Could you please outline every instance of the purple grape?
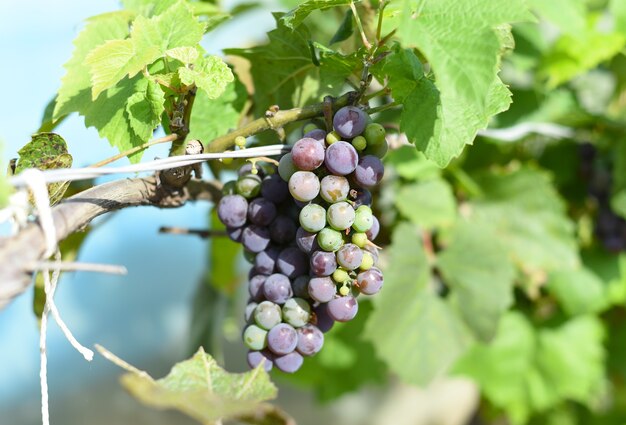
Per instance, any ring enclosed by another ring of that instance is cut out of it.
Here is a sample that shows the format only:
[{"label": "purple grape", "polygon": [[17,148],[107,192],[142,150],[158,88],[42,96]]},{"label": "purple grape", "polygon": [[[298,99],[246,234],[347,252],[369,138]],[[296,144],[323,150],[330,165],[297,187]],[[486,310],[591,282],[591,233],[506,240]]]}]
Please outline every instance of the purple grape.
[{"label": "purple grape", "polygon": [[303,135],[304,138],[310,138],[315,140],[321,143],[324,148],[325,146],[325,137],[326,139],[327,132],[321,129],[315,129],[310,131]]},{"label": "purple grape", "polygon": [[384,167],[380,159],[375,156],[367,155],[360,159],[354,173],[355,180],[360,186],[369,187],[377,185],[381,180],[384,174]]},{"label": "purple grape", "polygon": [[378,235],[380,230],[380,224],[378,220],[374,215],[373,217],[373,221],[372,225],[369,230],[365,232],[367,236],[370,241],[374,241]]},{"label": "purple grape", "polygon": [[232,228],[234,227],[228,227],[226,228],[226,232],[228,236],[232,241],[240,243],[243,232],[245,228],[244,226],[240,227]]},{"label": "purple grape", "polygon": [[329,276],[336,270],[337,266],[336,257],[333,252],[316,251],[311,254],[310,263],[310,268],[313,273],[317,276]]},{"label": "purple grape", "polygon": [[273,327],[268,333],[268,347],[274,354],[281,355],[285,355],[295,350],[297,343],[297,332],[293,327],[285,323],[281,323]]},{"label": "purple grape", "polygon": [[339,175],[347,175],[351,173],[355,170],[358,163],[358,156],[357,152],[351,144],[343,141],[338,141],[329,146],[326,150],[325,159],[325,165],[332,174]]},{"label": "purple grape", "polygon": [[350,195],[353,200],[354,204],[354,208],[357,209],[358,207],[363,205],[371,207],[372,203],[372,195],[370,191],[364,188],[360,188],[357,190],[353,189]]},{"label": "purple grape", "polygon": [[249,351],[247,354],[247,361],[250,368],[255,368],[264,361],[263,367],[266,372],[270,372],[272,369],[274,356],[269,350],[265,349],[260,351]]},{"label": "purple grape", "polygon": [[359,289],[361,293],[368,295],[373,295],[379,292],[383,285],[383,275],[381,271],[377,268],[370,268],[369,270],[362,272],[357,275],[357,284]]},{"label": "purple grape", "polygon": [[295,351],[290,353],[282,356],[278,356],[274,358],[274,363],[277,368],[283,372],[288,373],[293,373],[297,371],[302,366],[303,362],[303,358],[301,354]]},{"label": "purple grape", "polygon": [[277,260],[280,252],[279,248],[273,247],[268,247],[266,250],[262,251],[255,256],[254,266],[257,272],[265,275],[269,275],[273,273],[275,269]]},{"label": "purple grape", "polygon": [[345,269],[348,270],[354,270],[358,268],[361,264],[363,258],[363,254],[361,250],[356,244],[349,243],[342,246],[337,252],[337,263]]},{"label": "purple grape", "polygon": [[295,166],[301,170],[312,171],[320,167],[324,161],[324,147],[317,140],[310,138],[302,138],[295,143],[291,151],[293,161]]},{"label": "purple grape", "polygon": [[293,296],[290,280],[283,274],[276,273],[267,277],[263,285],[263,294],[267,300],[277,304],[284,304],[286,300]]},{"label": "purple grape", "polygon": [[263,197],[276,204],[279,204],[286,200],[289,195],[288,184],[277,174],[273,174],[263,179],[261,187],[261,194]]},{"label": "purple grape", "polygon": [[350,188],[348,180],[344,177],[340,176],[328,175],[323,178],[320,183],[320,195],[326,202],[333,203],[346,200],[348,196]]},{"label": "purple grape", "polygon": [[293,198],[298,201],[307,202],[312,200],[318,196],[320,189],[320,183],[318,177],[313,173],[309,171],[297,171],[289,178],[289,190]]},{"label": "purple grape", "polygon": [[246,224],[248,204],[247,200],[242,195],[229,195],[222,197],[218,204],[217,211],[218,216],[222,223],[228,227],[238,228]]},{"label": "purple grape", "polygon": [[274,203],[264,198],[257,198],[249,203],[248,210],[248,218],[251,223],[261,226],[267,226],[276,218],[277,212],[276,207]]},{"label": "purple grape", "polygon": [[254,225],[252,225],[245,228],[242,234],[241,241],[244,248],[251,252],[256,253],[260,252],[267,248],[269,244],[270,240],[270,231],[265,227]]},{"label": "purple grape", "polygon": [[308,271],[308,257],[296,247],[288,247],[281,251],[278,257],[277,263],[277,267],[280,272],[290,278],[294,278],[306,274]]},{"label": "purple grape", "polygon": [[316,240],[317,233],[311,233],[305,230],[301,226],[297,230],[295,238],[296,239],[296,243],[299,249],[304,253],[309,254],[318,248]]},{"label": "purple grape", "polygon": [[335,321],[329,316],[327,309],[327,305],[328,304],[324,303],[317,306],[314,311],[316,318],[315,325],[324,333],[328,332],[334,325]]},{"label": "purple grape", "polygon": [[351,139],[361,134],[364,130],[367,124],[368,119],[367,114],[357,107],[351,106],[345,106],[338,110],[333,117],[333,126],[336,132],[347,139]]},{"label": "purple grape", "polygon": [[321,350],[324,342],[324,336],[321,330],[316,326],[309,324],[297,329],[298,339],[296,350],[301,354],[305,356],[312,356]]},{"label": "purple grape", "polygon": [[308,291],[311,298],[321,303],[325,303],[331,301],[334,297],[336,293],[336,284],[331,278],[327,277],[314,277],[309,280]]},{"label": "purple grape", "polygon": [[295,297],[304,298],[309,298],[308,289],[308,284],[310,279],[309,276],[300,276],[292,281],[292,290]]},{"label": "purple grape", "polygon": [[328,302],[327,306],[327,310],[330,317],[334,320],[340,322],[346,322],[352,320],[356,315],[358,311],[358,304],[355,298],[351,296],[345,296],[343,297],[336,298]]},{"label": "purple grape", "polygon": [[269,228],[270,236],[271,240],[276,243],[282,245],[287,244],[293,241],[295,237],[297,229],[297,226],[294,222],[290,217],[281,215],[276,218],[272,223]]},{"label": "purple grape", "polygon": [[266,280],[267,276],[258,274],[260,275],[253,276],[249,281],[248,287],[249,293],[253,301],[259,302],[263,301],[264,297],[263,292],[263,287]]}]

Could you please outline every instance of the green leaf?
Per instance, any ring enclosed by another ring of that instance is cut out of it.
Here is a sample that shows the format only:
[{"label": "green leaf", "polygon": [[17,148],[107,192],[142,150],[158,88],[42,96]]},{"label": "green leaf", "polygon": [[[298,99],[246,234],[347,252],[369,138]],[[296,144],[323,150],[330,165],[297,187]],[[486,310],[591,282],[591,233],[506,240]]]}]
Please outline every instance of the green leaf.
[{"label": "green leaf", "polygon": [[130,126],[134,132],[140,139],[145,140],[151,138],[154,130],[159,124],[161,119],[161,115],[164,111],[165,95],[159,84],[148,80],[145,90],[136,92],[128,98],[126,105],[126,109]]},{"label": "green leaf", "polygon": [[496,339],[489,345],[476,344],[459,362],[455,368],[456,372],[473,378],[481,388],[486,398],[496,406],[505,410],[512,424],[524,424],[533,413],[545,411],[566,399],[588,404],[597,396],[602,386],[605,356],[602,344],[603,335],[601,323],[596,318],[585,316],[574,319],[555,329],[542,329],[536,333],[527,319],[518,312],[510,312],[501,320]]},{"label": "green leaf", "polygon": [[283,16],[282,20],[285,26],[291,29],[294,29],[302,24],[303,22],[310,13],[316,10],[324,10],[335,7],[349,5],[352,0],[308,0],[303,2],[298,6]]},{"label": "green leaf", "polygon": [[210,56],[200,59],[195,65],[193,69],[185,67],[180,67],[178,71],[181,82],[186,85],[190,85],[195,84],[201,90],[211,99],[216,99],[223,93],[228,83],[233,81],[234,77],[229,67],[219,58],[215,56]]},{"label": "green leaf", "polygon": [[175,409],[205,424],[215,424],[224,420],[241,418],[266,407],[260,402],[275,398],[278,391],[261,365],[247,373],[232,374],[219,367],[213,358],[201,348],[192,358],[176,364],[167,376],[156,381],[146,373],[131,366],[104,349],[98,346],[99,351],[109,360],[130,372],[121,377],[121,382],[125,389],[144,404],[161,409]]},{"label": "green leaf", "polygon": [[424,228],[447,227],[454,223],[456,216],[456,201],[450,185],[444,179],[435,179],[422,182],[417,182],[405,185],[400,188],[395,196],[395,203],[396,207],[400,213],[414,223]]},{"label": "green leaf", "polygon": [[567,314],[572,315],[577,315],[601,312],[607,305],[603,282],[596,275],[586,268],[571,270],[562,270],[550,274],[546,287],[547,291],[553,295],[559,302]]},{"label": "green leaf", "polygon": [[244,110],[248,96],[245,86],[236,78],[234,83],[227,85],[224,93],[218,99],[210,99],[204,91],[197,92],[193,107],[189,126],[190,128],[189,139],[199,139],[206,145],[215,138],[237,128]]},{"label": "green leaf", "polygon": [[96,99],[102,92],[118,83],[125,76],[132,77],[159,58],[165,56],[167,51],[177,47],[195,47],[200,41],[204,33],[205,25],[197,20],[185,2],[181,0],[161,14],[150,18],[139,16],[135,19],[128,39],[120,40],[110,40],[92,50],[86,57],[86,63],[90,70],[92,87],[92,99]]},{"label": "green leaf", "polygon": [[343,41],[344,41],[351,37],[354,31],[353,28],[353,21],[354,17],[351,9],[348,9],[346,12],[343,20],[336,32],[330,40],[329,45]]},{"label": "green leaf", "polygon": [[59,125],[64,121],[67,115],[62,116],[55,120],[53,115],[56,107],[57,102],[57,98],[55,95],[49,102],[46,106],[43,115],[39,129],[38,128],[37,133],[46,133],[51,132]]},{"label": "green leaf", "polygon": [[365,385],[375,383],[383,383],[387,377],[385,364],[375,356],[372,343],[363,339],[363,331],[366,322],[372,311],[371,302],[359,300],[359,311],[355,319],[347,323],[336,324],[330,331],[324,334],[324,348],[313,357],[306,359],[302,367],[295,375],[284,375],[284,379],[304,388],[313,390],[319,400],[324,401],[335,399],[346,393],[358,390]]},{"label": "green leaf", "polygon": [[468,332],[454,310],[448,303],[437,296],[431,287],[430,269],[422,246],[419,231],[415,226],[402,222],[395,229],[389,251],[389,263],[385,270],[385,286],[376,299],[375,310],[368,320],[364,333],[366,339],[372,342],[379,357],[385,361],[389,367],[405,381],[419,385],[427,384],[434,378],[443,374],[449,367],[464,351],[470,341]]},{"label": "green leaf", "polygon": [[413,146],[402,146],[397,149],[391,150],[384,158],[386,164],[390,164],[401,177],[408,180],[425,180],[437,178],[441,175],[441,169],[433,162],[427,159],[424,154],[418,151]]},{"label": "green leaf", "polygon": [[481,223],[491,227],[508,253],[521,270],[531,275],[542,275],[545,271],[576,268],[580,262],[577,250],[573,224],[566,215],[565,206],[546,174],[526,167],[512,172],[501,172],[493,171],[473,176],[483,191],[482,197],[475,199],[469,203],[470,223]]},{"label": "green leaf", "polygon": [[586,2],[583,0],[553,0],[549,1],[535,0],[529,0],[530,7],[537,13],[540,18],[543,18],[553,23],[564,33],[576,36],[584,32],[586,28]]},{"label": "green leaf", "polygon": [[610,0],[609,7],[611,11],[615,21],[615,29],[619,31],[626,36],[626,5],[623,1],[619,0]]},{"label": "green leaf", "polygon": [[131,11],[137,14],[143,15],[147,17],[151,17],[162,13],[177,2],[179,0],[121,0],[124,9]]},{"label": "green leaf", "polygon": [[95,48],[109,40],[125,38],[129,32],[129,24],[133,17],[132,13],[121,11],[97,16],[89,19],[86,26],[74,41],[75,48],[71,58],[64,66],[67,72],[63,78],[54,109],[53,120],[55,121],[72,112],[81,112],[84,116],[84,111],[91,106],[91,84],[89,70],[85,62],[87,54]]},{"label": "green leaf", "polygon": [[442,274],[444,282],[450,287],[452,300],[459,310],[463,319],[479,340],[488,341],[494,337],[501,315],[513,304],[513,286],[515,275],[515,268],[503,247],[487,226],[476,226],[465,223],[458,226],[454,229],[450,243],[437,258],[437,265]]},{"label": "green leaf", "polygon": [[[67,145],[64,139],[60,135],[53,133],[39,133],[32,136],[31,141],[18,151],[19,157],[15,169],[16,174],[28,168],[36,168],[41,170],[71,168],[73,160],[72,156],[68,152]],[[70,182],[58,182],[47,184],[51,206],[58,203],[62,198]]]},{"label": "green leaf", "polygon": [[178,47],[170,49],[165,52],[166,56],[177,60],[185,64],[193,64],[198,60],[199,56],[199,52],[197,48],[193,47],[186,46],[184,47]]}]

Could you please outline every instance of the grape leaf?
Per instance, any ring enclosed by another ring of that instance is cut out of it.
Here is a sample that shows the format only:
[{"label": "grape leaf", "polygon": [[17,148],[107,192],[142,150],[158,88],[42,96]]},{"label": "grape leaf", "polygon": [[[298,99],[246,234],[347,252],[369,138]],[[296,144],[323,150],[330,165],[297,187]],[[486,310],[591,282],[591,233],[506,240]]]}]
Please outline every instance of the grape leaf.
[{"label": "grape leaf", "polygon": [[385,270],[385,286],[376,299],[374,312],[369,318],[364,331],[365,338],[372,342],[379,357],[386,362],[389,367],[404,380],[414,384],[423,385],[444,373],[453,362],[463,353],[471,339],[466,328],[451,306],[434,293],[431,284],[430,270],[417,227],[407,223],[400,223],[394,231],[389,254],[389,263]]},{"label": "grape leaf", "polygon": [[192,358],[176,364],[167,376],[156,381],[146,373],[131,366],[98,345],[98,350],[108,359],[129,372],[121,377],[122,386],[136,398],[145,404],[162,409],[170,408],[178,410],[204,424],[217,424],[223,419],[237,419],[268,408],[262,402],[276,397],[277,390],[270,380],[262,365],[246,373],[232,374],[219,367],[213,358],[201,348]]},{"label": "grape leaf", "polygon": [[324,10],[335,7],[349,5],[352,0],[308,0],[303,2],[282,17],[282,20],[287,28],[294,29],[301,25],[308,15],[315,10]]},{"label": "grape leaf", "polygon": [[193,139],[198,139],[206,145],[215,138],[228,132],[237,127],[243,113],[248,96],[245,86],[236,78],[234,83],[227,85],[224,93],[218,99],[210,99],[204,91],[199,91],[196,95],[189,125],[190,131],[188,138]]},{"label": "grape leaf", "polygon": [[[72,156],[68,152],[67,145],[64,139],[60,135],[53,133],[39,133],[31,136],[31,141],[24,146],[18,151],[19,157],[15,169],[16,174],[28,168],[36,168],[41,170],[54,169],[71,168],[73,160]],[[53,205],[57,203],[62,199],[70,182],[58,182],[47,185],[49,194],[50,204]],[[34,202],[31,195],[30,199],[33,204]]]},{"label": "grape leaf", "polygon": [[343,41],[347,40],[354,32],[353,27],[353,21],[354,17],[351,9],[348,9],[345,14],[341,24],[329,42],[329,45]]},{"label": "grape leaf", "polygon": [[451,240],[444,250],[438,255],[437,265],[442,274],[444,282],[452,289],[450,297],[461,313],[463,319],[479,340],[488,341],[495,335],[500,317],[513,303],[513,286],[515,275],[515,267],[498,240],[491,232],[489,227],[470,225],[462,222],[453,231]]},{"label": "grape leaf", "polygon": [[365,324],[372,311],[371,302],[359,300],[359,311],[355,319],[347,323],[336,324],[330,331],[324,334],[324,345],[322,350],[313,357],[306,359],[303,365],[295,375],[281,375],[285,380],[308,389],[313,389],[318,399],[324,401],[335,399],[346,393],[357,390],[367,384],[384,382],[387,375],[385,364],[376,357],[371,343],[363,339],[362,335]]},{"label": "grape leaf", "polygon": [[149,139],[152,135],[154,130],[160,123],[161,115],[164,111],[165,95],[159,84],[149,80],[145,85],[145,90],[138,91],[129,97],[126,103],[126,110],[130,126],[134,132],[140,139],[145,140]]},{"label": "grape leaf", "polygon": [[576,36],[584,32],[586,28],[586,5],[584,0],[553,0],[549,1],[537,0],[529,0],[529,6],[537,13],[540,18],[543,18],[553,23],[564,33]]},{"label": "grape leaf", "polygon": [[455,370],[476,380],[491,403],[505,410],[513,424],[524,424],[532,413],[544,411],[567,399],[589,404],[599,394],[604,376],[605,351],[602,345],[603,335],[602,325],[596,317],[584,316],[573,319],[555,329],[541,329],[536,333],[526,318],[517,312],[510,312],[501,321],[497,337],[490,345],[477,344],[457,365]]},{"label": "grape leaf", "polygon": [[197,20],[185,2],[181,0],[161,14],[150,18],[139,16],[135,19],[128,39],[108,41],[92,50],[86,57],[86,63],[90,71],[92,87],[92,99],[96,99],[104,90],[112,87],[126,76],[132,77],[159,58],[164,56],[168,50],[177,47],[189,46],[194,47],[199,43],[204,33],[205,25]]},{"label": "grape leaf", "polygon": [[427,159],[424,154],[418,151],[413,146],[402,146],[397,149],[391,150],[385,157],[385,162],[392,165],[395,171],[403,178],[409,180],[427,180],[439,177],[441,174],[441,169],[433,162]]},{"label": "grape leaf", "polygon": [[121,0],[124,9],[131,11],[137,14],[143,15],[147,17],[151,17],[162,13],[170,7],[174,5],[178,0],[157,0],[159,1],[151,0]]},{"label": "grape leaf", "polygon": [[510,172],[487,172],[473,176],[482,189],[483,196],[470,201],[470,222],[490,226],[516,264],[524,271],[530,274],[541,273],[546,270],[569,269],[577,267],[580,262],[572,223],[567,217],[564,204],[545,173],[527,168],[523,168]]},{"label": "grape leaf", "polygon": [[72,112],[84,112],[91,104],[91,84],[88,67],[85,62],[87,54],[96,47],[110,40],[119,39],[127,37],[129,24],[133,17],[130,12],[121,11],[97,16],[89,19],[85,27],[74,41],[75,48],[71,59],[64,65],[66,73],[62,80],[52,118],[55,121]]},{"label": "grape leaf", "polygon": [[556,271],[550,274],[546,286],[547,291],[553,295],[559,302],[567,314],[572,315],[577,315],[601,312],[607,306],[607,302],[603,282],[592,272],[586,268]]},{"label": "grape leaf", "polygon": [[181,82],[186,85],[190,85],[195,84],[201,90],[211,99],[216,99],[223,93],[228,83],[233,81],[234,77],[229,67],[219,58],[215,56],[210,56],[198,59],[193,68],[182,67],[178,68],[178,71]]},{"label": "grape leaf", "polygon": [[395,196],[395,205],[399,212],[414,223],[424,228],[431,229],[437,227],[447,227],[454,223],[456,216],[456,202],[450,186],[444,179],[434,179],[421,182],[417,182],[401,186]]},{"label": "grape leaf", "polygon": [[177,60],[184,64],[193,64],[199,59],[200,53],[197,48],[193,47],[186,46],[182,47],[177,47],[167,50],[165,53],[166,56]]}]

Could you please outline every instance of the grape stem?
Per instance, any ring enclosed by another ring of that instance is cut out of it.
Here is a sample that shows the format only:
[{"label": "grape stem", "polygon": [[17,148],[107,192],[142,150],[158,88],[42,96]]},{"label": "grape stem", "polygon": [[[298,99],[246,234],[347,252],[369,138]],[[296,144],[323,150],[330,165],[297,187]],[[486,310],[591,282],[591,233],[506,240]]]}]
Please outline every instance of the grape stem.
[{"label": "grape stem", "polygon": [[365,34],[359,15],[356,9],[356,7],[353,1],[351,1],[350,6],[358,28],[362,39],[362,41],[367,50],[371,50],[372,49],[372,45],[368,40]]}]

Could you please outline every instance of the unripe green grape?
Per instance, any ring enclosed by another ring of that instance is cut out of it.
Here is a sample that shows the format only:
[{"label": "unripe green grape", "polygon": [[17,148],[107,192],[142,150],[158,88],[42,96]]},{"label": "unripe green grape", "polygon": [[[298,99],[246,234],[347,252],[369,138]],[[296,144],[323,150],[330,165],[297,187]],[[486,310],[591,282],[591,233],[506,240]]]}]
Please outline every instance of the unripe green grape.
[{"label": "unripe green grape", "polygon": [[282,312],[285,322],[296,328],[301,327],[307,324],[311,316],[311,311],[310,304],[305,300],[301,298],[291,298],[285,302],[282,308]]},{"label": "unripe green grape", "polygon": [[330,131],[326,136],[326,143],[329,145],[341,140],[341,136],[336,132],[334,131]]},{"label": "unripe green grape", "polygon": [[225,183],[222,189],[223,196],[236,194],[236,181],[232,180]]},{"label": "unripe green grape", "polygon": [[332,276],[334,280],[338,283],[343,283],[349,280],[350,278],[348,273],[345,269],[338,268],[333,272]]},{"label": "unripe green grape", "polygon": [[254,319],[257,325],[263,329],[268,330],[278,324],[282,322],[282,314],[280,306],[270,301],[262,301],[256,308],[254,314]]},{"label": "unripe green grape", "polygon": [[246,138],[242,136],[237,136],[234,141],[235,145],[240,148],[245,148],[246,144]]},{"label": "unripe green grape", "polygon": [[355,213],[355,217],[352,226],[352,228],[358,232],[366,232],[372,227],[374,219],[372,212],[370,208],[364,205],[358,207]]},{"label": "unripe green grape", "polygon": [[[233,162],[234,158],[230,157],[225,157],[220,159],[220,161],[225,165],[229,165]],[[227,152],[232,152],[230,151],[224,151]]]},{"label": "unripe green grape", "polygon": [[344,230],[349,228],[353,225],[355,218],[355,211],[353,207],[349,203],[345,202],[340,202],[330,205],[327,211],[327,221],[332,228],[336,230]]},{"label": "unripe green grape", "polygon": [[265,330],[255,325],[249,325],[245,330],[243,335],[243,339],[246,346],[252,350],[261,350],[267,347],[267,337],[268,331]]},{"label": "unripe green grape", "polygon": [[327,227],[323,229],[318,233],[317,238],[317,242],[320,247],[325,251],[332,252],[338,250],[343,244],[343,238],[342,234],[338,231]]},{"label": "unripe green grape", "polygon": [[377,123],[372,123],[367,125],[364,132],[364,136],[367,141],[367,146],[377,146],[381,144],[386,141],[385,136],[386,132],[383,126]]},{"label": "unripe green grape", "polygon": [[299,221],[302,228],[308,232],[316,233],[323,229],[326,225],[326,210],[321,206],[317,204],[310,204],[303,207],[299,215]]},{"label": "unripe green grape", "polygon": [[359,268],[364,271],[368,270],[372,267],[374,266],[374,258],[371,254],[370,252],[364,250],[363,252],[363,256],[361,264]]},{"label": "unripe green grape", "polygon": [[237,193],[244,197],[249,199],[256,197],[259,193],[261,189],[261,179],[257,176],[249,174],[241,177],[237,180],[236,185],[236,189]]},{"label": "unripe green grape", "polygon": [[368,144],[368,146],[363,152],[364,155],[371,155],[375,156],[379,158],[383,158],[386,154],[388,150],[388,145],[386,141],[384,141],[384,142],[378,145],[370,146]]},{"label": "unripe green grape", "polygon": [[364,248],[367,244],[368,240],[366,233],[358,232],[352,235],[351,239],[352,243],[356,245],[360,248]]},{"label": "unripe green grape", "polygon": [[365,138],[362,136],[357,136],[352,140],[352,144],[356,150],[360,151],[364,150],[367,146],[367,142]]},{"label": "unripe green grape", "polygon": [[302,131],[303,133],[303,135],[309,133],[309,132],[317,129],[318,127],[313,123],[309,123],[305,124]]},{"label": "unripe green grape", "polygon": [[342,296],[346,296],[350,294],[351,292],[351,290],[349,286],[348,285],[344,285],[339,288],[339,294]]},{"label": "unripe green grape", "polygon": [[278,172],[280,176],[284,181],[288,182],[291,176],[298,170],[293,163],[292,157],[291,153],[287,153],[281,157],[278,167]]}]

